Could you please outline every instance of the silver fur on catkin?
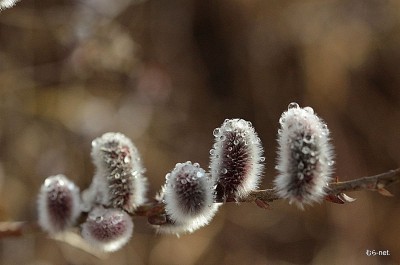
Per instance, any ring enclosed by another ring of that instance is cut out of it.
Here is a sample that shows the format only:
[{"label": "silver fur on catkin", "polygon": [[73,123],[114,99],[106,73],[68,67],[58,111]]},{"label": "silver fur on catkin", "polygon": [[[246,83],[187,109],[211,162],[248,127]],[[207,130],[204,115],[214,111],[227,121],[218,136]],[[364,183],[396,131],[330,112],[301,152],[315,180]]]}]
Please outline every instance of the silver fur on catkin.
[{"label": "silver fur on catkin", "polygon": [[245,196],[258,187],[264,167],[264,162],[263,151],[260,140],[251,123],[242,119],[226,119],[222,125],[214,130],[215,142],[210,152],[210,168],[213,179],[217,182],[217,193],[218,199],[232,197],[236,199]]},{"label": "silver fur on catkin", "polygon": [[92,209],[88,216],[86,221],[82,225],[82,229],[81,233],[83,238],[91,245],[102,251],[109,252],[117,251],[121,248],[128,242],[132,235],[134,226],[130,216],[125,211],[118,209],[107,209],[99,206]]},{"label": "silver fur on catkin", "polygon": [[80,214],[80,203],[79,188],[71,181],[63,175],[57,175],[46,178],[46,179],[41,187],[38,198],[38,222],[42,229],[52,234],[62,231],[73,225]]},{"label": "silver fur on catkin", "polygon": [[167,215],[167,224],[159,227],[160,232],[177,234],[189,232],[190,233],[208,224],[215,214],[219,205],[214,203],[214,183],[206,172],[196,163],[192,164],[189,160],[188,162],[182,163],[178,163],[172,171],[166,175],[166,183],[162,191],[162,195]]},{"label": "silver fur on catkin", "polygon": [[329,137],[330,133],[325,123],[316,115],[311,107],[300,108],[297,103],[290,103],[287,111],[282,114],[279,122],[281,127],[278,132],[278,142],[279,144],[277,169],[279,174],[274,181],[275,188],[279,196],[289,199],[289,203],[295,203],[299,208],[303,208],[305,204],[311,204],[315,202],[320,202],[326,194],[326,188],[331,179],[333,162],[333,150]]},{"label": "silver fur on catkin", "polygon": [[83,198],[86,210],[89,210],[95,204],[99,204],[123,209],[131,213],[134,208],[144,203],[145,199],[145,195],[147,188],[147,180],[143,175],[144,171],[138,151],[129,138],[120,133],[107,133],[92,142],[92,150],[91,155],[96,168],[96,173],[91,184],[90,188],[83,193]]}]

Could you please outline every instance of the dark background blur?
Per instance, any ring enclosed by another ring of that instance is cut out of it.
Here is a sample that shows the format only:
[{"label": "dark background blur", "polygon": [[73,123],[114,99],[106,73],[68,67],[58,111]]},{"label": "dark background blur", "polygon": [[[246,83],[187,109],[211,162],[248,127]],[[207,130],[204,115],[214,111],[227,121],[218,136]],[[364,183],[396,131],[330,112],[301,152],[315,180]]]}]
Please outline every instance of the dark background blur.
[{"label": "dark background blur", "polygon": [[[36,219],[36,196],[42,182],[49,175],[64,173],[83,189],[89,185],[94,170],[89,156],[91,140],[108,131],[119,131],[131,138],[140,150],[150,183],[149,197],[153,197],[164,181],[164,176],[176,163],[191,160],[207,168],[213,139],[212,132],[226,118],[245,118],[253,123],[264,145],[267,164],[262,187],[270,187],[275,174],[276,136],[279,116],[293,100],[303,106],[311,106],[327,123],[332,132],[336,153],[336,175],[343,180],[381,173],[400,166],[400,1],[296,1],[222,0],[167,1],[95,0],[76,1],[23,0],[14,7],[0,12],[0,221]],[[251,204],[223,206],[210,225],[192,234],[180,237],[156,235],[144,218],[134,218],[135,232],[130,244],[116,253],[97,257],[71,245],[50,239],[45,234],[0,240],[0,264],[168,264],[400,264],[400,189],[399,185],[388,188],[396,197],[389,198],[367,191],[348,194],[358,199],[355,203],[344,205],[325,203],[301,211],[284,201],[273,202],[270,210],[262,210]],[[390,250],[390,256],[368,257],[364,252],[368,250]]]}]

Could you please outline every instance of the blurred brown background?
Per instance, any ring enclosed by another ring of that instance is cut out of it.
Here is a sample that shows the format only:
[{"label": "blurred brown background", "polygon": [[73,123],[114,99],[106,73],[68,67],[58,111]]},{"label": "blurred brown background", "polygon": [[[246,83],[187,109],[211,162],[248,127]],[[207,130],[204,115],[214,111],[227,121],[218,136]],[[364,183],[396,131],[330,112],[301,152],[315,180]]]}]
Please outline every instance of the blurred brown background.
[{"label": "blurred brown background", "polygon": [[[213,141],[212,130],[220,125],[225,118],[245,118],[253,123],[264,145],[267,164],[262,187],[271,187],[276,156],[276,133],[280,115],[292,101],[311,106],[328,124],[332,132],[336,151],[336,175],[345,180],[385,172],[400,165],[400,1],[317,1],[207,0],[185,1],[84,0],[78,1],[22,0],[14,8],[0,12],[0,221],[36,219],[36,195],[44,177],[64,172],[83,189],[89,185],[93,172],[89,154],[91,140],[108,131],[119,131],[133,139],[141,152],[150,182],[149,197],[153,196],[163,183],[165,174],[178,162],[190,160],[207,168],[209,153]],[[180,237],[156,235],[144,218],[134,218],[135,232],[131,242],[119,252],[98,258],[80,249],[41,235],[0,240],[0,264],[77,264],[305,264],[400,264],[400,185],[389,188],[396,196],[389,199],[371,191],[348,194],[358,198],[355,203],[344,205],[325,203],[301,211],[284,201],[272,203],[271,210],[262,210],[251,204],[224,205],[210,225],[192,234]],[[390,256],[368,257],[364,252],[368,250],[390,250]]]}]

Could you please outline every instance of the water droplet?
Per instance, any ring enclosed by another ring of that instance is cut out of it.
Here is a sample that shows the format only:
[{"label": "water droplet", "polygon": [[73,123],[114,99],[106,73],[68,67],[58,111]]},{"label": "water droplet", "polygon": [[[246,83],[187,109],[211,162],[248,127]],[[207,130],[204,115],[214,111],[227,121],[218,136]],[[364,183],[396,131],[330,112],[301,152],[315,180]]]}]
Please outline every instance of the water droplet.
[{"label": "water droplet", "polygon": [[60,186],[62,186],[66,185],[65,181],[61,178],[57,178],[57,184]]},{"label": "water droplet", "polygon": [[168,180],[171,174],[169,173],[168,172],[165,176],[165,179]]},{"label": "water droplet", "polygon": [[308,134],[303,137],[303,141],[306,143],[311,143],[313,140],[313,136],[309,134]]},{"label": "water droplet", "polygon": [[197,168],[201,167],[200,166],[199,163],[194,163],[193,166]]},{"label": "water droplet", "polygon": [[304,107],[304,110],[309,113],[312,114],[314,114],[314,111],[312,107],[306,106],[308,107]]},{"label": "water droplet", "polygon": [[321,126],[322,132],[321,131],[322,135],[328,135],[329,134],[329,130],[326,124],[324,124]]},{"label": "water droplet", "polygon": [[278,133],[279,135],[282,134],[283,130],[282,129],[278,129]]},{"label": "water droplet", "polygon": [[224,169],[221,169],[221,173],[224,174],[226,174],[228,172],[226,168],[222,168]]},{"label": "water droplet", "polygon": [[239,144],[239,140],[237,139],[235,139],[233,143],[234,145],[238,145]]},{"label": "water droplet", "polygon": [[210,155],[214,155],[215,153],[215,149],[212,149],[209,151]]},{"label": "water droplet", "polygon": [[117,172],[114,176],[115,179],[119,179],[120,178],[120,174],[118,173]]},{"label": "water droplet", "polygon": [[335,163],[336,162],[332,160],[328,162],[328,166],[333,166]]},{"label": "water droplet", "polygon": [[228,147],[228,151],[231,152],[233,149],[233,147]]},{"label": "water droplet", "polygon": [[240,129],[241,128],[245,127],[247,123],[246,122],[245,120],[241,119],[239,119],[237,123],[237,125]]},{"label": "water droplet", "polygon": [[279,120],[279,122],[282,126],[284,124],[286,120],[285,117],[281,117]]},{"label": "water droplet", "polygon": [[49,199],[52,200],[56,200],[57,198],[57,194],[53,192],[49,193]]},{"label": "water droplet", "polygon": [[50,179],[46,179],[44,182],[44,185],[48,191],[49,190],[51,189],[52,180]]},{"label": "water droplet", "polygon": [[91,143],[92,147],[94,147],[98,145],[98,141],[97,140],[93,140]]},{"label": "water droplet", "polygon": [[220,128],[217,128],[213,130],[213,134],[216,138],[218,136],[220,132]]},{"label": "water droplet", "polygon": [[315,164],[316,163],[316,159],[313,157],[312,156],[309,160],[309,161],[311,164]]},{"label": "water droplet", "polygon": [[309,154],[311,150],[310,149],[309,147],[305,146],[302,148],[302,153],[305,154]]},{"label": "water droplet", "polygon": [[95,218],[95,222],[98,223],[102,222],[103,220],[103,216],[98,216],[96,217]]},{"label": "water droplet", "polygon": [[264,162],[266,160],[265,157],[260,157],[260,162]]},{"label": "water droplet", "polygon": [[297,177],[299,180],[303,180],[304,179],[304,175],[301,173],[297,173]]},{"label": "water droplet", "polygon": [[226,138],[226,136],[225,135],[221,135],[219,138],[220,141],[224,141]]},{"label": "water droplet", "polygon": [[299,108],[299,105],[295,102],[293,102],[288,105],[288,110],[291,109],[295,108]]}]

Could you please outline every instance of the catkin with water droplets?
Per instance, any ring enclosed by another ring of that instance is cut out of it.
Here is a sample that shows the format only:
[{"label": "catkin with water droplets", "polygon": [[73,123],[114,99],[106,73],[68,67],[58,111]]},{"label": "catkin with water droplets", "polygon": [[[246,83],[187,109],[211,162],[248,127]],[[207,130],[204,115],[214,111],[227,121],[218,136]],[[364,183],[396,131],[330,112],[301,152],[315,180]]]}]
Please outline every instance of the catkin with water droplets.
[{"label": "catkin with water droplets", "polygon": [[274,182],[276,191],[280,197],[289,199],[289,203],[295,203],[299,208],[303,208],[305,204],[310,204],[321,201],[326,193],[325,189],[330,181],[333,169],[333,149],[330,143],[329,132],[326,124],[316,115],[311,107],[300,108],[297,103],[290,103],[287,111],[285,111],[280,118],[280,128],[278,131],[278,141],[279,145],[278,156],[278,163],[276,167],[279,173]]}]

